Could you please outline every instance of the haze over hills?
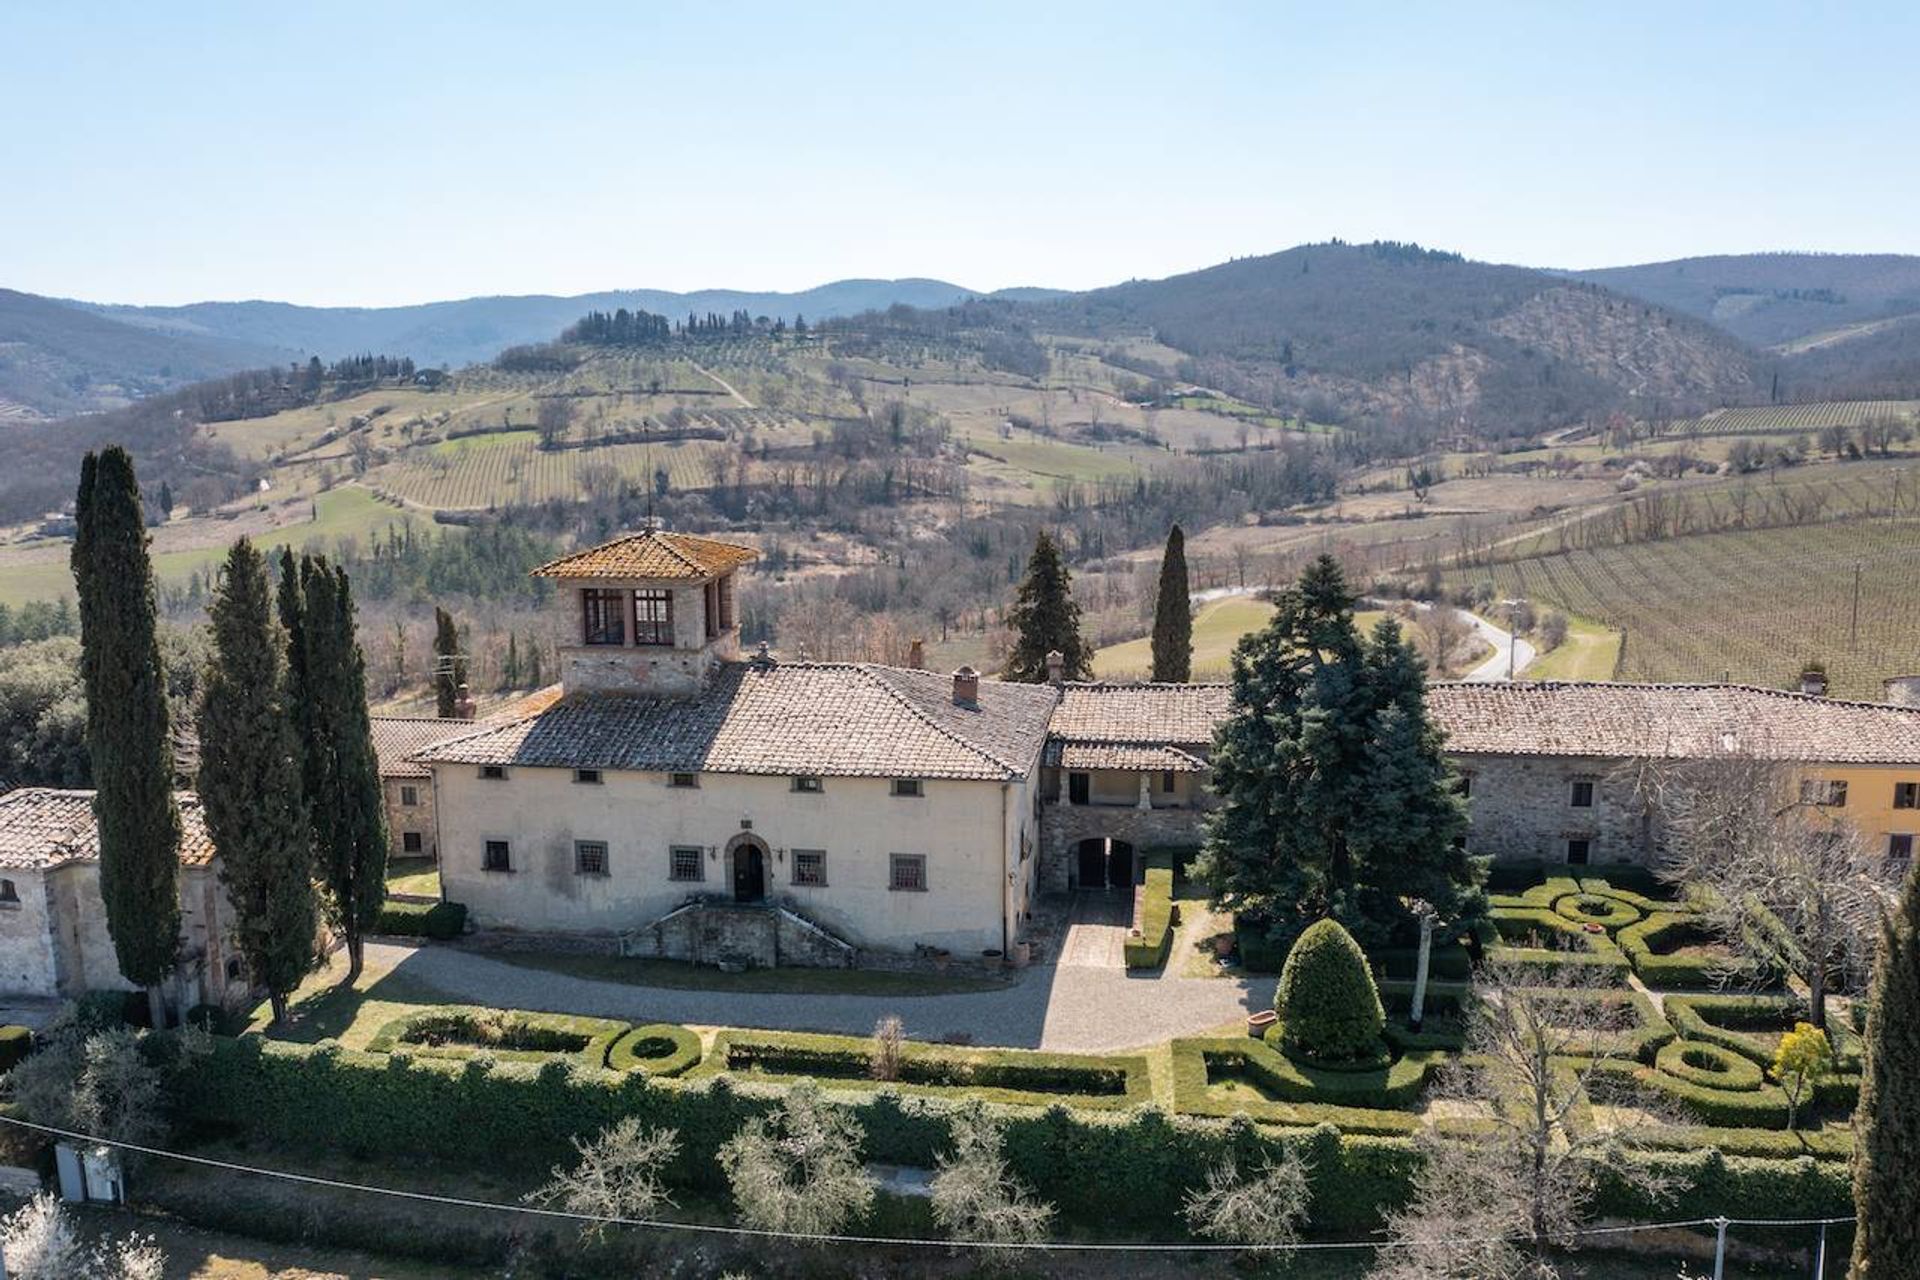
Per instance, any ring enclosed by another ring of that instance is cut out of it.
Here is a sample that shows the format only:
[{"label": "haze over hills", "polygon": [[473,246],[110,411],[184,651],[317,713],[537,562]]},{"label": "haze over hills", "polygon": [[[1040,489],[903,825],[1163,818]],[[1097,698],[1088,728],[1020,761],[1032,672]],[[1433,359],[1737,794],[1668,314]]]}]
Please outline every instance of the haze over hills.
[{"label": "haze over hills", "polygon": [[1479,262],[1403,244],[1351,245],[1336,241],[1231,262],[1183,275],[1072,294],[1042,289],[1008,289],[989,296],[939,279],[844,280],[800,292],[617,290],[574,296],[481,297],[390,308],[321,308],[269,301],[207,302],[171,307],[76,303],[0,291],[0,415],[51,417],[106,408],[215,374],[293,360],[380,351],[450,368],[487,360],[506,347],[549,340],[587,311],[645,310],[677,320],[694,313],[841,318],[900,305],[932,311],[984,296],[1003,302],[1011,323],[1110,342],[1157,343],[1161,365],[1269,407],[1302,410],[1315,417],[1406,416],[1500,433],[1537,431],[1616,409],[1657,417],[1764,399],[1908,395],[1920,388],[1920,258],[1891,255],[1768,254],[1712,257],[1585,272],[1557,272]]}]

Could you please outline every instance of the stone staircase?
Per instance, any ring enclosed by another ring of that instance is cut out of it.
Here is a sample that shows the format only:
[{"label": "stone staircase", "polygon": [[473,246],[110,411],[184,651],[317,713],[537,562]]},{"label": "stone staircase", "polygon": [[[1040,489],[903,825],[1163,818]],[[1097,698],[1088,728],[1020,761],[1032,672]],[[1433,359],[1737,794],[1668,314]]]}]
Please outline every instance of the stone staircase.
[{"label": "stone staircase", "polygon": [[619,935],[621,956],[671,959],[730,968],[797,966],[823,968],[852,968],[859,957],[858,947],[783,902],[738,903],[729,899],[695,897],[642,927]]}]

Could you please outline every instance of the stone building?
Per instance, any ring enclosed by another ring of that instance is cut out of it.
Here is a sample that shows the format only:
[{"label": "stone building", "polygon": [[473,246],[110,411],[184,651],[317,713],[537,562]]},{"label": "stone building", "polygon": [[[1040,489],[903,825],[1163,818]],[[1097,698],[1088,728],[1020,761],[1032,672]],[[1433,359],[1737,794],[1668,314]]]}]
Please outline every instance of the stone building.
[{"label": "stone building", "polygon": [[[93,989],[132,989],[119,972],[99,888],[99,854],[91,791],[23,788],[0,795],[0,995],[73,998]],[[190,792],[175,795],[182,822],[178,890],[181,913],[180,960],[171,995],[179,1007],[243,1001],[252,987],[233,939],[233,912],[218,878],[218,858],[204,826],[198,797]]]},{"label": "stone building", "polygon": [[390,857],[438,858],[436,814],[431,770],[411,758],[415,753],[445,739],[475,730],[475,722],[468,718],[377,716],[370,717],[371,734],[377,759],[390,839]]},{"label": "stone building", "polygon": [[850,957],[852,949],[940,948],[961,955],[1006,950],[1019,939],[1037,883],[1037,781],[1055,690],[869,664],[794,662],[739,655],[732,576],[756,555],[750,548],[652,529],[557,561],[537,571],[554,582],[573,642],[562,647],[562,696],[531,714],[503,718],[414,754],[433,773],[443,889],[486,928],[619,936],[628,952],[774,962]]}]

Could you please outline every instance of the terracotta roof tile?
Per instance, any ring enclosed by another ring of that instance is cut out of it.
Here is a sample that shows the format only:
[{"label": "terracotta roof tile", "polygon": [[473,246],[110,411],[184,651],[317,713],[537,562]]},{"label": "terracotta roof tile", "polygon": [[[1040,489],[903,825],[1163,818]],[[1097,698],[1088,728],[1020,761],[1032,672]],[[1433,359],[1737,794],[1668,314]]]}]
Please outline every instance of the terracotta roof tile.
[{"label": "terracotta roof tile", "polygon": [[[31,787],[0,794],[0,868],[41,870],[71,862],[96,860],[98,856],[97,830],[92,809],[93,791]],[[207,866],[216,854],[204,823],[199,797],[191,792],[175,792],[183,829],[179,857],[183,866]]]},{"label": "terracotta roof tile", "polygon": [[423,762],[595,768],[644,771],[1010,780],[1024,777],[1043,744],[1057,692],[1050,687],[981,681],[976,707],[955,706],[949,675],[863,664],[742,662],[723,665],[697,695],[677,699],[607,693],[575,695],[516,722],[484,727],[416,753]]},{"label": "terracotta roof tile", "polygon": [[1198,773],[1207,771],[1207,762],[1202,757],[1170,745],[1066,742],[1054,741],[1047,748],[1044,761],[1047,765],[1072,770],[1108,769],[1150,772]]},{"label": "terracotta roof tile", "polygon": [[1051,736],[1066,741],[1093,743],[1136,743],[1211,744],[1216,725],[1231,712],[1231,687],[1225,684],[1111,683],[1069,683],[1063,687],[1060,705],[1052,720]]},{"label": "terracotta roof tile", "polygon": [[555,560],[534,570],[532,576],[571,579],[703,581],[732,571],[758,559],[758,550],[738,544],[661,530],[644,530]]},{"label": "terracotta roof tile", "polygon": [[410,759],[415,753],[438,741],[472,732],[478,722],[466,719],[425,717],[370,716],[371,735],[381,777],[426,777],[431,771]]}]

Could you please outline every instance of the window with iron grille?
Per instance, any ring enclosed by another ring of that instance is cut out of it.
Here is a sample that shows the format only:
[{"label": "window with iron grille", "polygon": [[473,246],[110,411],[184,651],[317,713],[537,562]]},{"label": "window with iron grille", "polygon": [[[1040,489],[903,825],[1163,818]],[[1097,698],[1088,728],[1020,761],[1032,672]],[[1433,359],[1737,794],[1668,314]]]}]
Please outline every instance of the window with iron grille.
[{"label": "window with iron grille", "polygon": [[509,842],[502,840],[489,840],[484,842],[483,855],[483,870],[503,872],[511,870]]},{"label": "window with iron grille", "polygon": [[922,780],[915,778],[897,778],[892,780],[891,789],[891,795],[898,797],[919,797],[923,795]]},{"label": "window with iron grille", "polygon": [[792,851],[792,882],[795,886],[812,887],[822,887],[826,886],[825,867],[825,852],[820,850],[797,850]]},{"label": "window with iron grille", "polygon": [[481,778],[485,780],[505,780],[507,774],[504,766],[494,765],[482,765],[479,772]]},{"label": "window with iron grille", "polygon": [[672,595],[670,590],[642,589],[633,591],[635,643],[639,645],[670,646],[673,642]]},{"label": "window with iron grille", "polygon": [[602,772],[597,769],[575,769],[574,774],[574,782],[581,784],[600,784],[602,780]]},{"label": "window with iron grille", "polygon": [[608,871],[608,845],[601,841],[576,841],[575,845],[577,873],[583,875],[606,875]]},{"label": "window with iron grille", "polygon": [[1566,851],[1566,862],[1571,865],[1587,865],[1590,860],[1591,845],[1589,840],[1584,838],[1575,838],[1567,840]]},{"label": "window with iron grille", "polygon": [[587,645],[619,646],[625,644],[625,601],[623,593],[615,589],[583,588],[581,594],[583,625],[583,643]]},{"label": "window with iron grille", "polygon": [[415,831],[407,831],[402,834],[402,848],[405,853],[419,853],[423,851],[422,833]]},{"label": "window with iron grille", "polygon": [[699,881],[703,879],[703,850],[696,846],[675,846],[670,849],[670,879],[676,881]]},{"label": "window with iron grille", "polygon": [[890,874],[889,889],[896,891],[923,891],[927,890],[926,855],[894,853],[890,856]]},{"label": "window with iron grille", "polygon": [[810,794],[817,794],[823,792],[823,784],[820,777],[812,775],[797,775],[791,779],[791,788],[794,792]]},{"label": "window with iron grille", "polygon": [[1588,808],[1593,806],[1594,800],[1594,781],[1583,779],[1573,781],[1571,789],[1571,807]]},{"label": "window with iron grille", "polygon": [[689,789],[698,787],[698,776],[693,773],[671,773],[669,777],[669,785],[674,788]]}]

